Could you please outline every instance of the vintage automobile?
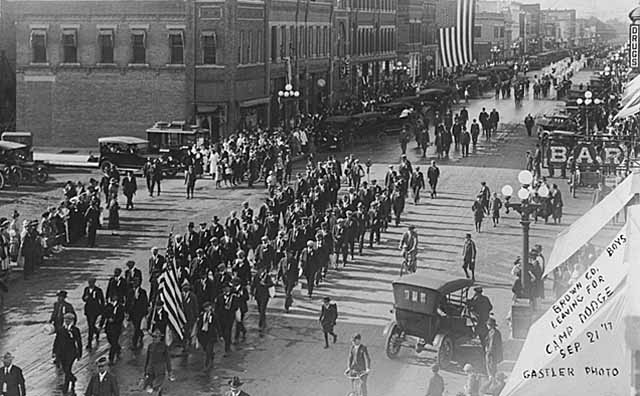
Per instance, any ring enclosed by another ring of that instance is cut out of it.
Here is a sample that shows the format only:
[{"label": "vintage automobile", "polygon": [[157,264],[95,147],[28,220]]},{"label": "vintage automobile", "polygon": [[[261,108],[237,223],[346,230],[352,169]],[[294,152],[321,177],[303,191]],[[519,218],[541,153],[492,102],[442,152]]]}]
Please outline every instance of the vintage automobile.
[{"label": "vintage automobile", "polygon": [[331,116],[321,121],[320,128],[320,133],[316,137],[315,146],[322,151],[330,151],[335,150],[340,151],[353,142],[353,124],[351,116],[347,115],[334,115],[336,116]]},{"label": "vintage automobile", "polygon": [[0,139],[4,141],[9,141],[23,144],[23,145],[27,146],[26,161],[33,161],[33,152],[32,148],[33,144],[33,137],[31,132],[23,132],[7,131],[0,134]]},{"label": "vintage automobile", "polygon": [[386,327],[384,332],[386,339],[385,351],[388,357],[392,358],[396,357],[402,347],[415,348],[417,353],[427,350],[435,351],[437,355],[437,362],[444,368],[448,367],[454,358],[456,346],[474,338],[474,326],[476,319],[471,315],[466,307],[469,296],[469,288],[473,285],[473,281],[469,279],[447,277],[442,275],[419,273],[401,277],[393,282],[394,306],[393,312],[395,316]]},{"label": "vintage automobile", "polygon": [[539,137],[546,131],[562,130],[565,131],[579,131],[580,128],[574,117],[566,115],[556,114],[551,115],[546,115],[536,121],[539,131]]},{"label": "vintage automobile", "polygon": [[99,164],[99,168],[104,172],[113,165],[120,169],[127,170],[139,170],[143,168],[147,158],[158,159],[162,162],[163,175],[171,177],[175,176],[182,167],[180,163],[169,156],[165,157],[161,154],[151,154],[148,149],[149,141],[140,138],[129,136],[114,136],[110,137],[102,137],[98,139],[100,150],[100,155],[97,160]]},{"label": "vintage automobile", "polygon": [[395,101],[384,104],[378,106],[378,111],[382,112],[384,116],[380,117],[381,123],[379,126],[380,130],[387,134],[399,133],[404,128],[410,128],[413,124],[412,113],[413,115],[413,107],[410,103],[397,101]]},{"label": "vintage automobile", "polygon": [[194,145],[201,146],[207,146],[209,143],[209,130],[186,124],[184,121],[174,121],[170,123],[166,122],[156,122],[153,127],[147,129],[146,131],[149,144],[148,149],[149,154],[156,155],[161,155],[167,161],[176,161],[184,166],[190,150]]},{"label": "vintage automobile", "polygon": [[0,173],[2,173],[2,179],[0,182],[0,189],[7,185],[12,185],[17,186],[21,184],[44,184],[47,180],[49,176],[48,170],[45,164],[39,161],[28,160],[33,157],[30,147],[24,144],[5,140],[0,140]]}]

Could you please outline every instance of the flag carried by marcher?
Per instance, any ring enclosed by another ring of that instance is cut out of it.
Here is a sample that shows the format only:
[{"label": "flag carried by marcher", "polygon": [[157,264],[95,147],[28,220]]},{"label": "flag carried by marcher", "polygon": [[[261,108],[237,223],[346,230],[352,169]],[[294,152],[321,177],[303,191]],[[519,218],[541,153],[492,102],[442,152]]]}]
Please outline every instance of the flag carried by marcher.
[{"label": "flag carried by marcher", "polygon": [[186,318],[184,313],[182,296],[179,285],[176,270],[174,265],[169,262],[165,269],[158,278],[160,297],[163,302],[163,307],[167,314],[168,322],[171,329],[177,334],[180,339],[184,339],[184,329],[186,325]]},{"label": "flag carried by marcher", "polygon": [[473,51],[474,31],[475,9],[475,0],[457,0],[456,26],[440,28],[439,31],[440,56],[444,67],[455,67],[465,65],[470,63],[474,60]]}]

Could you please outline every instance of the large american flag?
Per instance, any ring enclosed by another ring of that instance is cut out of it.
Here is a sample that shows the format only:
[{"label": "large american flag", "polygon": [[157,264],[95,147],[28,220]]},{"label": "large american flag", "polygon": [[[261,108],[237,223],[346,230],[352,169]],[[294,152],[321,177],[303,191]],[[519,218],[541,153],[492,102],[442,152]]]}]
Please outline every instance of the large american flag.
[{"label": "large american flag", "polygon": [[440,55],[444,67],[454,67],[468,64],[473,61],[473,45],[475,10],[475,0],[457,0],[456,26],[443,28],[439,28]]},{"label": "large american flag", "polygon": [[166,266],[165,270],[161,274],[158,279],[160,297],[163,302],[163,307],[167,314],[168,321],[171,328],[179,337],[180,339],[184,339],[184,329],[186,325],[186,319],[183,307],[183,301],[177,274],[174,265],[169,261]]}]

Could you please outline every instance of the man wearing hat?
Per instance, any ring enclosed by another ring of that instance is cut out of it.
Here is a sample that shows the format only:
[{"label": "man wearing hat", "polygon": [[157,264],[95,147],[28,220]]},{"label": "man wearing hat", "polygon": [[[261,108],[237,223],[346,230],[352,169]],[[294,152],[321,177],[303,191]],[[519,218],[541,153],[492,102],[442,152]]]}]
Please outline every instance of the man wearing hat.
[{"label": "man wearing hat", "polygon": [[134,285],[134,278],[139,279],[142,283],[142,271],[136,267],[136,263],[132,260],[128,260],[126,263],[127,268],[125,271],[124,277],[129,289],[132,289]]},{"label": "man wearing hat", "polygon": [[267,236],[262,236],[261,241],[256,250],[255,256],[256,262],[256,268],[261,269],[265,269],[269,272],[273,266],[275,258],[275,250],[271,244],[270,244]]},{"label": "man wearing hat", "polygon": [[497,371],[497,366],[503,359],[503,347],[501,333],[497,328],[497,324],[495,318],[491,317],[487,320],[487,325],[489,329],[485,339],[486,350],[485,357],[487,374],[491,382],[496,375]]},{"label": "man wearing hat", "polygon": [[224,396],[248,396],[250,395],[239,388],[243,385],[238,376],[234,376],[231,380],[227,381],[230,388],[230,390],[226,392]]},{"label": "man wearing hat", "polygon": [[87,349],[91,349],[94,335],[97,343],[99,337],[99,330],[96,326],[97,317],[102,314],[104,309],[105,303],[104,295],[102,289],[96,286],[96,278],[91,276],[88,280],[88,286],[84,288],[82,299],[85,303],[84,308],[84,313],[87,319],[88,329]]},{"label": "man wearing hat", "polygon": [[149,299],[148,299],[146,290],[141,287],[141,279],[134,277],[131,289],[129,291],[126,301],[126,311],[133,328],[132,340],[130,348],[134,350],[142,348],[143,334],[141,327],[141,322],[148,312]]},{"label": "man wearing hat", "polygon": [[156,391],[161,394],[165,377],[167,372],[171,378],[171,362],[168,348],[164,340],[163,334],[158,328],[152,332],[153,341],[148,346],[144,369],[146,386],[148,391]]},{"label": "man wearing hat", "polygon": [[268,302],[271,296],[269,289],[274,287],[274,283],[269,273],[266,269],[262,269],[254,278],[251,287],[251,295],[253,296],[257,303],[259,315],[259,333],[262,338],[263,332],[266,327],[266,313]]},{"label": "man wearing hat", "polygon": [[224,338],[225,350],[224,356],[228,356],[231,351],[231,340],[233,324],[236,319],[236,312],[239,308],[238,307],[237,296],[232,292],[230,283],[226,283],[222,285],[222,295],[217,298],[215,304],[215,314],[218,319],[218,323],[220,327],[221,335]]},{"label": "man wearing hat", "polygon": [[53,348],[56,358],[60,364],[64,375],[63,394],[74,393],[76,378],[72,372],[72,367],[74,362],[82,357],[82,348],[81,335],[79,329],[75,326],[76,316],[73,312],[68,312],[64,314],[64,321],[63,326],[57,329]]},{"label": "man wearing hat", "polygon": [[429,381],[426,396],[443,396],[445,390],[445,386],[444,381],[442,377],[439,373],[440,367],[438,364],[434,364],[431,368],[433,375]]},{"label": "man wearing hat", "polygon": [[199,309],[199,305],[197,297],[193,291],[191,285],[186,278],[183,282],[181,287],[182,291],[182,298],[185,317],[186,321],[184,329],[183,348],[183,352],[187,353],[188,347],[192,340],[191,338],[194,327],[198,318]]},{"label": "man wearing hat", "polygon": [[323,304],[321,309],[321,313],[319,319],[323,331],[325,343],[324,349],[329,348],[328,335],[332,335],[334,344],[337,340],[337,336],[334,332],[334,328],[338,315],[337,306],[335,303],[331,303],[331,300],[328,296],[323,298]]},{"label": "man wearing hat", "polygon": [[10,238],[8,232],[8,228],[11,222],[6,218],[1,216],[0,221],[0,270],[7,270],[9,267],[9,244]]},{"label": "man wearing hat", "polygon": [[466,303],[472,313],[476,316],[477,322],[475,332],[482,344],[484,350],[485,346],[484,341],[487,333],[487,329],[486,325],[493,307],[488,297],[483,294],[483,288],[478,286],[474,288],[474,296]]},{"label": "man wearing hat", "polygon": [[418,238],[418,236],[414,225],[409,225],[407,230],[404,234],[401,240],[399,248],[402,252],[403,257],[406,265],[409,272],[415,272],[417,269]]},{"label": "man wearing hat", "polygon": [[57,300],[54,304],[52,312],[50,318],[49,323],[53,324],[56,331],[63,326],[64,320],[64,315],[68,313],[76,314],[72,305],[66,301],[67,291],[61,290],[56,294]]},{"label": "man wearing hat", "polygon": [[119,396],[119,386],[116,377],[109,372],[107,358],[103,356],[96,360],[97,371],[98,372],[92,375],[86,390],[85,396]]},{"label": "man wearing hat", "polygon": [[118,295],[111,294],[108,298],[108,302],[103,311],[101,322],[101,327],[104,327],[107,340],[110,346],[109,351],[109,363],[115,363],[116,359],[120,356],[121,347],[119,343],[119,338],[122,332],[123,323],[125,318],[125,309],[122,304],[121,299]]},{"label": "man wearing hat", "polygon": [[22,370],[18,367],[12,364],[13,360],[12,353],[6,352],[3,357],[3,365],[0,369],[0,393],[4,396],[26,396],[25,380],[23,376]]},{"label": "man wearing hat", "polygon": [[84,218],[87,228],[87,247],[93,247],[95,246],[97,230],[100,225],[100,217],[101,211],[98,199],[92,199],[89,206],[84,214]]},{"label": "man wearing hat", "polygon": [[311,239],[307,243],[307,247],[303,249],[300,254],[299,261],[299,266],[300,270],[305,277],[307,281],[307,285],[308,297],[311,299],[315,283],[316,272],[319,268],[318,257],[317,253],[314,247],[314,243]]},{"label": "man wearing hat", "polygon": [[199,247],[199,243],[198,233],[196,233],[194,229],[195,225],[193,222],[189,222],[187,231],[184,235],[183,239],[189,253],[189,258],[192,259],[196,256],[196,251]]},{"label": "man wearing hat", "polygon": [[475,282],[475,270],[476,252],[477,254],[475,242],[471,238],[471,234],[467,232],[465,239],[463,247],[462,255],[463,261],[463,269],[467,278],[469,278],[469,271],[471,271],[471,279]]},{"label": "man wearing hat", "polygon": [[203,305],[203,310],[199,316],[196,324],[197,338],[205,353],[205,358],[204,369],[208,369],[213,364],[214,356],[214,346],[218,338],[217,329],[216,318],[214,317],[213,306],[210,301],[205,301]]}]

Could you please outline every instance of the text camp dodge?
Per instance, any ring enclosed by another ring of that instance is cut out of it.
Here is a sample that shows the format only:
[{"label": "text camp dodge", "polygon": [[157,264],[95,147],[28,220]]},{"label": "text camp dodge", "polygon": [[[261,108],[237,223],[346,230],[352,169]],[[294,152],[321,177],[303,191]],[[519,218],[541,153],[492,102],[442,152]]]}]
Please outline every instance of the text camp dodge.
[{"label": "text camp dodge", "polygon": [[[543,346],[547,355],[557,353],[563,360],[586,349],[580,341],[572,339],[575,328],[569,324],[563,327],[563,323],[575,321],[577,317],[581,326],[610,299],[615,295],[619,281],[613,287],[595,264],[588,269],[558,301],[552,305],[551,309],[555,315],[547,322],[552,335],[550,341]],[[579,369],[577,367],[551,367],[526,369],[522,371],[522,379],[539,379],[559,377],[574,377],[580,369],[587,376],[616,377],[620,374],[620,369],[616,367],[607,368],[603,367],[585,366]],[[627,241],[626,235],[621,232],[613,240],[602,254],[611,259],[615,255],[624,254],[624,249],[620,249]],[[584,332],[587,337],[585,344],[597,342],[599,338],[598,330]],[[612,331],[614,324],[608,321],[600,326],[605,331]]]}]

